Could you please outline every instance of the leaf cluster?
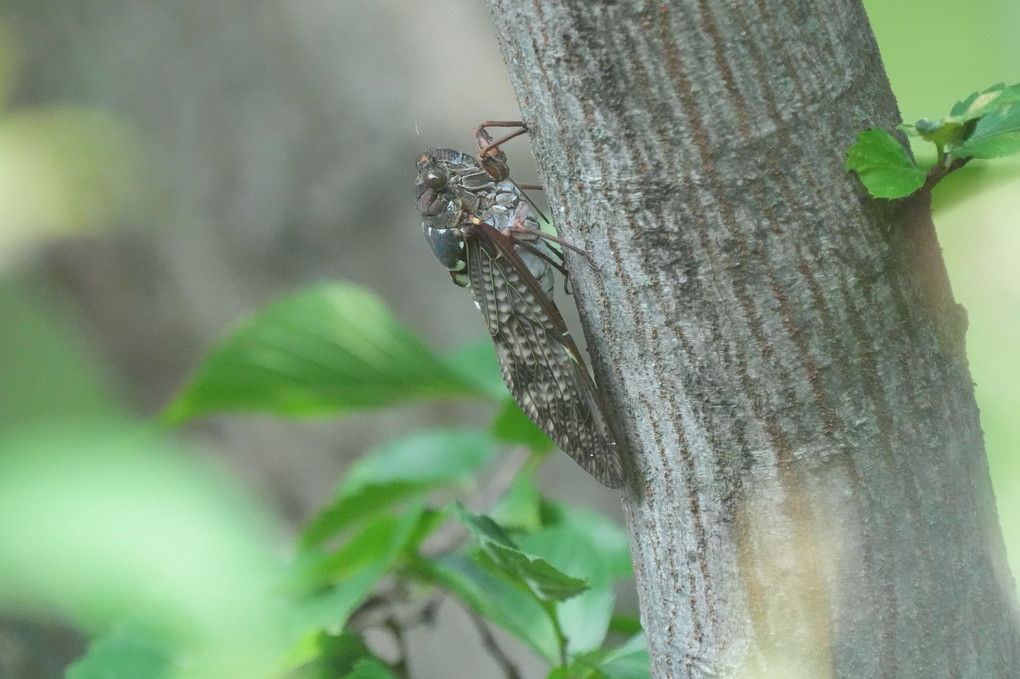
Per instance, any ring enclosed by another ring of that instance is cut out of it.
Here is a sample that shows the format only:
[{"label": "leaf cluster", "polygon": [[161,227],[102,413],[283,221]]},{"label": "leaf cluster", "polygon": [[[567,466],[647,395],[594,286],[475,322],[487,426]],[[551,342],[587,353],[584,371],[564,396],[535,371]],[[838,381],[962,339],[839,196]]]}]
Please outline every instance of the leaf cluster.
[{"label": "leaf cluster", "polygon": [[922,119],[913,124],[900,124],[897,129],[934,144],[937,159],[930,167],[920,168],[904,143],[885,130],[875,127],[859,132],[855,143],[847,149],[846,169],[855,171],[873,197],[892,199],[905,197],[922,190],[929,190],[948,174],[962,167],[973,159],[989,159],[1020,153],[1020,84],[1008,86],[999,84],[980,92],[976,92],[954,105],[949,115],[938,121]]},{"label": "leaf cluster", "polygon": [[[603,517],[548,501],[537,490],[530,476],[552,444],[513,404],[500,380],[491,345],[487,341],[447,355],[437,354],[396,318],[378,298],[352,284],[336,283],[309,289],[279,300],[240,324],[202,363],[191,381],[162,415],[171,424],[214,412],[257,412],[285,416],[319,416],[392,406],[416,400],[469,399],[493,403],[497,414],[488,429],[440,428],[414,432],[367,452],[351,467],[332,500],[301,532],[293,565],[283,587],[293,605],[290,615],[296,641],[280,670],[301,677],[411,677],[414,659],[408,657],[403,638],[411,627],[430,624],[437,607],[451,601],[465,610],[478,627],[479,639],[507,677],[519,674],[489,631],[490,624],[504,629],[548,662],[556,677],[647,677],[648,658],[636,619],[615,616],[614,582],[632,575],[627,542],[621,530]],[[399,653],[384,658],[372,648],[366,635],[380,630],[391,637]],[[496,453],[503,446],[528,452],[506,474]],[[509,478],[498,490],[481,491],[480,476]],[[615,650],[604,646],[611,634],[625,644]]]}]

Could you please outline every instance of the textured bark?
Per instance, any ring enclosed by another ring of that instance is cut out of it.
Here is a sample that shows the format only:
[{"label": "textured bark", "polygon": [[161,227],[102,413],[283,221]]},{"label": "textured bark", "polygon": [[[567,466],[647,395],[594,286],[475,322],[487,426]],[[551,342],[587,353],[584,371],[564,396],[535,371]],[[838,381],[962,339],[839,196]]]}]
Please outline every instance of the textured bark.
[{"label": "textured bark", "polygon": [[891,130],[899,118],[865,13],[854,0],[734,0],[725,4],[680,0],[665,3],[489,0],[501,42],[560,235],[588,250],[599,270],[570,263],[595,369],[625,438],[629,483],[624,497],[642,610],[655,676],[840,677],[1007,677],[1020,665],[1020,624],[990,483],[978,415],[964,352],[965,314],[953,300],[925,198],[897,203],[871,200],[842,166],[856,130],[875,125]]}]

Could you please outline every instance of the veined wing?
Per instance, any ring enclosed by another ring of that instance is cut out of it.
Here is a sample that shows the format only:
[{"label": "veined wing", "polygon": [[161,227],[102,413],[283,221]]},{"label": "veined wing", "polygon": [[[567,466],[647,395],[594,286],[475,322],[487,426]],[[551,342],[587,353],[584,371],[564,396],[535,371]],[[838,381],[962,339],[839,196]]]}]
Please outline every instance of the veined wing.
[{"label": "veined wing", "polygon": [[614,435],[602,412],[596,387],[557,308],[521,259],[510,237],[475,217],[469,225],[463,225],[473,236],[464,239],[469,287],[485,318],[494,343],[504,380],[519,406],[559,447],[604,485],[616,489],[623,485],[622,466]]}]

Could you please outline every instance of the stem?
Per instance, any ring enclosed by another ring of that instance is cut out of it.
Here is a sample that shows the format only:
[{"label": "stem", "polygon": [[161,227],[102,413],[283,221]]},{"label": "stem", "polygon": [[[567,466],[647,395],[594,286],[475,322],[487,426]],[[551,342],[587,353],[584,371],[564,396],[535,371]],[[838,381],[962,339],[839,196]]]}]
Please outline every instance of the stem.
[{"label": "stem", "polygon": [[560,665],[565,668],[568,663],[567,650],[568,640],[563,631],[557,616],[557,602],[540,598],[539,602],[549,618],[555,632],[560,658]]},{"label": "stem", "polygon": [[925,192],[929,192],[933,189],[935,185],[949,174],[961,168],[973,158],[971,157],[965,158],[955,158],[946,166],[941,159],[929,170],[924,183],[917,193]]},{"label": "stem", "polygon": [[469,608],[465,607],[467,613],[478,630],[485,648],[501,668],[504,675],[509,679],[520,679],[521,675],[520,672],[500,646],[486,624],[483,618],[475,611]]}]

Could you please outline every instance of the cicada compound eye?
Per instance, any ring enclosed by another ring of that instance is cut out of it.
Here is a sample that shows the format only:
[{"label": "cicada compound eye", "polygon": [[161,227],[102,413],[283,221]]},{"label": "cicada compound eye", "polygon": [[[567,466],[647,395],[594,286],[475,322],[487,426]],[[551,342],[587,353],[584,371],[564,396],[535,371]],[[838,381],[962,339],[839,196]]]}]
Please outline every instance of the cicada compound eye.
[{"label": "cicada compound eye", "polygon": [[437,191],[445,186],[448,180],[448,176],[443,169],[433,166],[426,170],[422,176],[422,180],[425,185],[432,190]]}]

